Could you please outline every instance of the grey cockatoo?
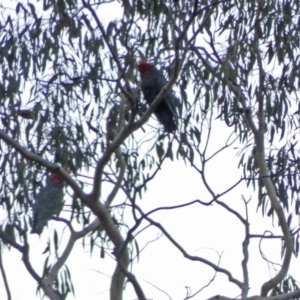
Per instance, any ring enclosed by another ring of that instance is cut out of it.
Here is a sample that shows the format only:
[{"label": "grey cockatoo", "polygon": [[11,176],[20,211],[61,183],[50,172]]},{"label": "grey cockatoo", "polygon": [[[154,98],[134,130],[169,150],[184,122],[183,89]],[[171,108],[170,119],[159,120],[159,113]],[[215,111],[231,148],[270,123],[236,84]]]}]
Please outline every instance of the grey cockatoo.
[{"label": "grey cockatoo", "polygon": [[41,234],[44,228],[48,222],[54,215],[58,215],[62,209],[64,202],[63,204],[64,191],[63,193],[64,182],[60,175],[54,172],[48,179],[45,187],[41,188],[40,192],[36,195],[35,202],[33,205],[33,218],[32,229],[31,233]]},{"label": "grey cockatoo", "polygon": [[[156,97],[162,89],[166,84],[167,82],[164,76],[154,65],[149,63],[146,61],[140,61],[138,64],[138,70],[141,76],[141,88],[145,99],[149,105],[154,101]],[[154,114],[160,123],[163,125],[166,132],[175,132],[177,125],[177,116],[174,108],[174,104],[177,100],[172,91],[173,90],[169,90],[164,96],[162,100],[159,104],[154,111]]]}]

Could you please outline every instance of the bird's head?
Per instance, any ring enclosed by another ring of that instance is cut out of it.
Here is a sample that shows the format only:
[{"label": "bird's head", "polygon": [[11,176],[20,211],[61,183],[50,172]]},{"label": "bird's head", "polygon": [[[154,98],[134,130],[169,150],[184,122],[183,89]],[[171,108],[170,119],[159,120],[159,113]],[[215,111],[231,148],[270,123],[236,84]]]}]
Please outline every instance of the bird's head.
[{"label": "bird's head", "polygon": [[[58,173],[52,173],[50,178],[52,183],[57,184],[62,184],[64,180],[63,179]],[[69,175],[71,171],[71,168],[68,166],[64,166],[63,168]]]},{"label": "bird's head", "polygon": [[51,178],[51,182],[55,184],[61,184],[63,181],[62,177],[58,174],[56,173],[52,173]]},{"label": "bird's head", "polygon": [[139,61],[139,62],[137,66],[138,71],[143,75],[150,73],[153,69],[153,65],[148,62],[144,60],[143,60]]}]

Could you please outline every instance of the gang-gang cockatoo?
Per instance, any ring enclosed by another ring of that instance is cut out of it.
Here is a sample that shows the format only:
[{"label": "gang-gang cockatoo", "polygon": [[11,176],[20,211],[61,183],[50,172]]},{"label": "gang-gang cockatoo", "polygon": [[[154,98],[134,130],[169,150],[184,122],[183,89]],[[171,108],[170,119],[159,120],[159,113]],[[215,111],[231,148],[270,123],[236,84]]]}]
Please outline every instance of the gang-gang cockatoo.
[{"label": "gang-gang cockatoo", "polygon": [[[138,70],[141,76],[141,88],[145,99],[149,105],[154,101],[156,97],[165,85],[166,85],[167,81],[164,76],[154,65],[142,60],[138,64]],[[177,100],[172,90],[168,90],[161,101],[155,109],[154,114],[158,120],[164,127],[165,131],[170,133],[175,131],[177,126],[177,116],[175,111],[174,104]]]},{"label": "gang-gang cockatoo", "polygon": [[64,186],[64,182],[60,175],[56,173],[52,173],[48,179],[46,184],[35,197],[35,201],[32,208],[33,210],[33,217],[32,228],[31,233],[36,233],[40,235],[42,233],[43,229],[51,219],[54,215],[58,215],[62,209],[64,203],[63,200],[64,194],[63,190]]}]

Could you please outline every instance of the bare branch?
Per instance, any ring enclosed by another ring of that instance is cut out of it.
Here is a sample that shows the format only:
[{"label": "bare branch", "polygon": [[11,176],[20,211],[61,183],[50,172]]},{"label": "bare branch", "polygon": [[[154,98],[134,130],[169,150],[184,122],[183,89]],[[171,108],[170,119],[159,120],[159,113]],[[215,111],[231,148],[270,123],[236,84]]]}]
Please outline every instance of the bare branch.
[{"label": "bare branch", "polygon": [[214,296],[206,300],[209,300],[250,300],[286,300],[295,299],[299,297],[300,295],[300,290],[299,290],[288,293],[282,294],[275,296],[269,297],[257,296],[253,296],[245,298],[237,298],[227,297],[219,295]]},{"label": "bare branch", "polygon": [[146,282],[161,292],[166,295],[169,299],[170,300],[172,300],[171,296],[166,292],[161,289],[155,285],[146,280]]},{"label": "bare branch", "polygon": [[[185,257],[190,260],[194,261],[198,261],[203,263],[209,266],[215,270],[217,272],[223,273],[223,274],[227,275],[229,281],[235,283],[238,287],[242,289],[243,287],[243,283],[238,280],[239,279],[234,278],[230,272],[228,270],[221,268],[217,265],[203,258],[196,256],[189,255],[180,244],[176,242],[174,238],[168,233],[160,223],[156,222],[143,213],[141,209],[136,205],[135,206],[135,207],[139,212],[142,216],[141,218],[145,219],[151,224],[160,229],[163,233],[169,240],[183,255]],[[196,201],[194,202],[198,202],[200,201]]]},{"label": "bare branch", "polygon": [[201,262],[209,266],[215,270],[217,272],[223,273],[227,276],[229,281],[235,284],[240,288],[242,289],[244,284],[237,279],[233,277],[231,273],[227,270],[223,268],[222,268],[215,264],[201,257],[195,256],[193,256],[187,253],[181,245],[175,241],[171,235],[166,231],[162,225],[157,222],[154,221],[148,217],[145,219],[153,225],[159,228],[169,240],[183,255],[185,257],[190,260],[195,261]]},{"label": "bare branch", "polygon": [[125,274],[128,280],[133,286],[137,296],[139,300],[147,300],[146,296],[145,296],[143,291],[136,278],[132,273],[127,270],[127,266],[126,268],[123,268],[122,263],[121,261],[118,261],[118,267],[120,267],[121,271]]},{"label": "bare branch", "polygon": [[12,299],[10,289],[7,278],[5,270],[3,264],[2,256],[2,252],[0,248],[0,270],[3,280],[5,288],[5,289],[7,296],[7,300],[11,300]]},{"label": "bare branch", "polygon": [[[217,272],[215,272],[213,276],[209,281],[207,284],[200,288],[197,292],[192,295],[185,298],[184,300],[192,299],[194,297],[206,288],[214,281],[217,275]],[[219,258],[218,265],[219,267],[220,263],[222,255],[221,256],[218,252]]]},{"label": "bare branch", "polygon": [[245,232],[245,237],[243,242],[242,245],[243,257],[244,255],[241,266],[242,265],[243,276],[244,286],[242,290],[242,297],[245,298],[247,297],[249,289],[249,279],[248,266],[249,256],[249,252],[250,236],[249,238],[250,232],[250,225],[248,221],[248,209],[246,201],[244,201],[245,203],[246,217],[244,224]]},{"label": "bare branch", "polygon": [[23,236],[24,238],[24,249],[22,253],[23,254],[22,258],[25,266],[28,271],[34,279],[38,282],[40,282],[41,278],[35,271],[32,266],[29,259],[29,245],[27,239],[27,235],[25,231]]},{"label": "bare branch", "polygon": [[252,238],[270,239],[283,239],[283,236],[281,235],[274,235],[270,232],[268,233],[271,235],[267,235],[263,234],[264,235],[258,234],[250,234],[249,237]]}]

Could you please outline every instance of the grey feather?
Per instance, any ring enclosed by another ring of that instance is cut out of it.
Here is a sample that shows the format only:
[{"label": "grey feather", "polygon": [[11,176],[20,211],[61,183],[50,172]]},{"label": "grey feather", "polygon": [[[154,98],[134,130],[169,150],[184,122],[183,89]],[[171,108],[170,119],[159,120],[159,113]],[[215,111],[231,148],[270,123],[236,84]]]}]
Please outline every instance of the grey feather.
[{"label": "grey feather", "polygon": [[59,215],[60,211],[61,211],[64,204],[63,200],[64,194],[63,189],[64,185],[63,181],[57,183],[53,181],[51,176],[47,181],[46,186],[42,188],[35,198],[35,202],[32,207],[33,211],[33,218],[32,229],[31,233],[41,234],[44,228],[54,215]]},{"label": "grey feather", "polygon": [[[172,132],[176,130],[177,126],[177,115],[175,111],[174,104],[177,99],[173,93],[172,90],[168,90],[158,106],[156,108],[154,111],[154,114],[158,120],[164,127],[167,132]],[[145,99],[149,105],[154,101],[156,97],[165,85],[166,85],[167,81],[161,72],[154,67],[156,66],[151,65],[151,71],[146,73],[141,73],[141,77],[142,79],[141,84],[141,88]]]}]

